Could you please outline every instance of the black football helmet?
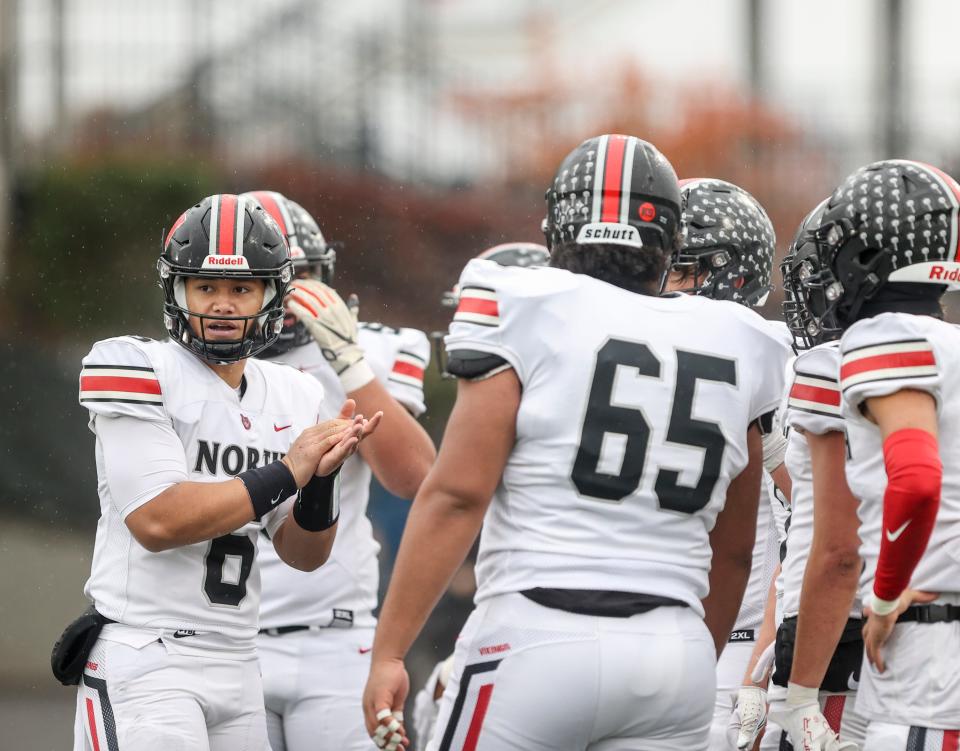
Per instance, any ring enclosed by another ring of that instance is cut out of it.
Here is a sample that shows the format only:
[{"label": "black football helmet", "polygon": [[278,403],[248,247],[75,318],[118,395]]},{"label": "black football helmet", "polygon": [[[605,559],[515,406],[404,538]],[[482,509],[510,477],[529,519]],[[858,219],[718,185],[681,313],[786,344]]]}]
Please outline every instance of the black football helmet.
[{"label": "black football helmet", "polygon": [[960,186],[952,177],[930,165],[908,160],[885,160],[865,166],[848,176],[827,200],[817,233],[817,246],[821,269],[819,282],[828,308],[818,317],[821,327],[828,327],[831,314],[836,326],[844,328],[857,320],[866,304],[903,300],[938,300],[946,289],[960,287]]},{"label": "black football helmet", "polygon": [[[476,259],[490,260],[504,266],[532,267],[549,265],[549,250],[544,246],[536,243],[520,242],[498,244],[477,255]],[[459,302],[459,284],[455,284],[452,288],[444,293],[440,303],[445,307],[456,307]]]},{"label": "black football helmet", "polygon": [[651,144],[633,136],[613,134],[595,137],[584,141],[565,158],[557,171],[552,185],[546,192],[547,214],[541,226],[551,252],[563,244],[618,244],[656,252],[669,256],[677,247],[680,225],[680,193],[675,171],[666,158]]},{"label": "black football helmet", "polygon": [[287,240],[295,272],[300,273],[305,269],[325,284],[332,285],[337,251],[327,242],[314,217],[298,203],[275,191],[252,191],[241,195],[256,201],[277,223]]},{"label": "black football helmet", "polygon": [[695,178],[680,181],[682,207],[682,245],[671,258],[670,271],[686,272],[696,280],[690,292],[717,300],[728,300],[752,307],[763,305],[772,287],[770,283],[776,242],[773,226],[764,209],[750,193],[733,184],[719,179]]},{"label": "black football helmet", "polygon": [[830,311],[830,305],[826,298],[817,245],[817,239],[821,220],[829,199],[825,199],[812,211],[802,221],[780,265],[784,291],[783,309],[785,322],[793,337],[795,350],[804,350],[839,337],[842,332]]},{"label": "black football helmet", "polygon": [[[336,251],[325,239],[317,223],[311,214],[298,203],[275,191],[252,191],[242,195],[257,202],[277,223],[288,242],[295,275],[307,274],[320,279],[324,284],[332,284],[336,258]],[[283,327],[277,339],[262,353],[264,357],[275,357],[313,341],[306,327],[291,314],[286,314]]]},{"label": "black football helmet", "polygon": [[[283,298],[294,273],[285,238],[274,220],[257,204],[242,196],[220,194],[207,197],[180,216],[166,236],[158,265],[158,270],[165,297],[164,312],[165,325],[171,337],[194,354],[211,363],[231,363],[258,354],[276,340],[283,324]],[[185,282],[186,277],[230,278],[234,277],[260,279],[265,282],[264,300],[259,313],[247,316],[230,316],[193,313],[187,308]],[[208,340],[203,333],[206,320],[243,320],[244,334],[239,340],[226,341]],[[190,317],[199,318],[202,335],[196,336],[190,325]]]}]

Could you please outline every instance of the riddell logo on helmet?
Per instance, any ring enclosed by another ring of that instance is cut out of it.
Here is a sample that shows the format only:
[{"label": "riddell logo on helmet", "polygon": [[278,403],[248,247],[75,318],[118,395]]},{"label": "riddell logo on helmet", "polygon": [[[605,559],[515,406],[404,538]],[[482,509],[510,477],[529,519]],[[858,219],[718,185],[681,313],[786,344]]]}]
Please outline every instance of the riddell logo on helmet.
[{"label": "riddell logo on helmet", "polygon": [[625,224],[601,222],[599,223],[589,223],[581,227],[576,239],[578,244],[593,243],[606,243],[627,245],[641,248],[642,244],[639,232],[635,226]]},{"label": "riddell logo on helmet", "polygon": [[949,268],[939,265],[933,265],[929,271],[929,280],[948,281],[960,281],[960,267]]},{"label": "riddell logo on helmet", "polygon": [[244,256],[236,255],[208,255],[205,259],[201,267],[203,269],[226,269],[249,270],[249,266],[247,260]]}]

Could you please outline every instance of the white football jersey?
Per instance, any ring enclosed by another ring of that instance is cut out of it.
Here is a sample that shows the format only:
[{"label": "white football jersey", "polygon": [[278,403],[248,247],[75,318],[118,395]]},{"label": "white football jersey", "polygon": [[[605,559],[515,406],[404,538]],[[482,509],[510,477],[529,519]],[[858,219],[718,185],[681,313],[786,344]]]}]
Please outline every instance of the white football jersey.
[{"label": "white football jersey", "polygon": [[[782,564],[783,576],[783,617],[792,617],[798,615],[802,585],[813,537],[814,521],[813,478],[809,446],[805,435],[810,434],[822,435],[832,431],[845,433],[845,426],[841,411],[841,399],[839,381],[840,356],[839,341],[822,344],[800,354],[794,361],[789,385],[785,423],[789,428],[787,458],[787,467],[793,482],[790,523],[787,535],[786,554]],[[860,617],[861,605],[858,597],[850,610],[850,617]]]},{"label": "white football jersey", "polygon": [[[378,553],[381,547],[374,537],[371,523],[366,514],[371,478],[371,469],[358,454],[347,460],[341,472],[340,491],[340,516],[336,538],[329,560],[314,572],[301,572],[283,563],[268,540],[260,539],[262,591],[260,614],[262,628],[296,625],[372,626],[376,623],[371,612],[376,608],[379,583]],[[424,412],[423,377],[430,358],[429,341],[423,332],[408,328],[396,329],[378,324],[361,324],[358,340],[364,350],[366,360],[392,397],[417,417]],[[338,378],[315,343],[310,342],[274,358],[313,376],[322,385],[326,394],[324,417],[335,416],[346,397]]]},{"label": "white football jersey", "polygon": [[[772,477],[764,470],[758,509],[757,532],[753,554],[751,571],[733,631],[738,632],[754,631],[760,627],[766,606],[770,583],[779,561],[780,538],[775,513],[780,506]],[[776,463],[776,458],[783,451],[781,421],[779,414],[771,433],[764,437],[764,465],[769,466]],[[764,320],[764,324],[774,337],[782,343],[780,366],[782,372],[791,354],[792,337],[783,321]]]},{"label": "white football jersey", "polygon": [[292,498],[266,515],[260,523],[251,522],[230,535],[153,554],[138,544],[123,519],[155,496],[131,499],[111,486],[104,456],[116,457],[132,466],[142,466],[143,477],[155,470],[149,445],[105,446],[101,420],[127,416],[173,430],[182,444],[182,479],[200,483],[226,481],[248,469],[281,459],[302,430],[318,422],[324,391],[317,381],[287,367],[248,359],[244,372],[246,387],[242,397],[199,359],[171,340],[162,342],[135,337],[118,337],[96,343],[84,359],[80,382],[80,401],[90,412],[90,429],[95,433],[101,516],[98,523],[91,575],[84,590],[101,614],[128,626],[216,634],[251,644],[257,631],[260,584],[255,548],[261,528],[272,534],[286,518]]},{"label": "white football jersey", "polygon": [[960,593],[960,424],[960,404],[950,396],[960,388],[960,328],[931,317],[898,313],[886,313],[854,323],[842,336],[840,379],[843,400],[842,407],[848,430],[849,452],[847,463],[848,484],[859,500],[861,555],[864,561],[860,593],[865,602],[870,602],[882,531],[883,498],[886,486],[881,434],[878,427],[863,416],[859,407],[868,398],[889,395],[905,389],[928,392],[936,399],[940,455],[943,466],[941,499],[935,527],[909,586],[916,590],[947,593]]},{"label": "white football jersey", "polygon": [[516,441],[484,522],[477,567],[477,602],[494,595],[538,587],[636,592],[679,599],[702,613],[700,601],[707,593],[711,551],[707,537],[724,502],[728,484],[747,464],[746,432],[751,421],[777,408],[783,384],[781,347],[757,314],[737,304],[684,295],[660,298],[632,293],[588,276],[551,268],[513,268],[475,259],[466,266],[460,281],[461,299],[446,341],[448,352],[475,350],[500,356],[513,367],[523,387],[516,425]]}]

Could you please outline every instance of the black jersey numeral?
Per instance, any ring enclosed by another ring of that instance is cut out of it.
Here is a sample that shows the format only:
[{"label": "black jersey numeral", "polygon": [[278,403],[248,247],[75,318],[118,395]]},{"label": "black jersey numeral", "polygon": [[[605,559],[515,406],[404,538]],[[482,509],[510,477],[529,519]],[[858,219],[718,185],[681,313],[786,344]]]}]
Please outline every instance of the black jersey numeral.
[{"label": "black jersey numeral", "polygon": [[[238,607],[247,594],[247,581],[251,572],[255,554],[254,544],[247,535],[227,534],[210,541],[209,549],[205,558],[205,572],[203,588],[207,598],[211,604],[224,605]],[[224,572],[227,556],[239,557],[240,561],[239,575],[236,581],[224,581]]]},{"label": "black jersey numeral", "polygon": [[[598,351],[578,449],[570,478],[581,495],[619,503],[639,487],[645,468],[650,437],[650,426],[641,408],[613,405],[612,398],[618,366],[633,368],[639,376],[661,379],[661,363],[647,344],[610,338]],[[718,423],[696,419],[691,415],[698,380],[737,385],[736,366],[733,360],[710,355],[677,350],[677,375],[666,439],[669,443],[704,449],[699,481],[692,487],[679,484],[679,470],[660,467],[653,486],[661,508],[693,514],[708,504],[719,477],[726,443]],[[626,437],[619,474],[600,473],[597,468],[605,438],[611,433]]]}]

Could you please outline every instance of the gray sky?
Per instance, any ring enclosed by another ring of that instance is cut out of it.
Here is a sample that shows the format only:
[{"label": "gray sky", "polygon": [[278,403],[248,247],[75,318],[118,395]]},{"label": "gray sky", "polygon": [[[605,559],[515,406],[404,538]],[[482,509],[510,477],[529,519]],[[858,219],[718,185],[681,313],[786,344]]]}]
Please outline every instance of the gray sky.
[{"label": "gray sky", "polygon": [[[635,60],[652,79],[693,90],[745,89],[747,75],[742,0],[424,0],[440,69],[489,86],[509,87],[536,73],[541,59],[531,45],[529,13],[537,8],[553,31],[552,58],[564,80],[587,82],[625,60]],[[875,134],[881,58],[876,52],[878,2],[874,0],[768,0],[764,38],[768,100],[810,133],[837,138],[870,157]],[[75,112],[103,104],[130,106],[149,101],[181,76],[201,34],[196,15],[199,0],[68,0],[68,106]],[[956,125],[960,119],[960,3],[950,0],[906,0],[907,114],[917,157],[936,161],[960,156]],[[48,13],[49,0],[21,1],[21,124],[28,133],[41,133],[51,125]],[[385,39],[403,25],[405,4],[394,0],[319,1],[314,46],[329,47],[328,33],[340,38],[363,28]],[[207,0],[210,46],[218,48],[268,22],[271,15],[291,5],[291,0],[264,0],[258,3],[229,0]],[[405,112],[411,108],[403,93],[387,86],[381,97],[387,111]],[[449,141],[450,151],[463,150],[454,125],[437,120],[437,140]],[[291,56],[317,54],[309,33],[295,45],[291,37]],[[400,126],[385,139],[401,148],[406,134]],[[472,162],[482,170],[482,148]]]}]

